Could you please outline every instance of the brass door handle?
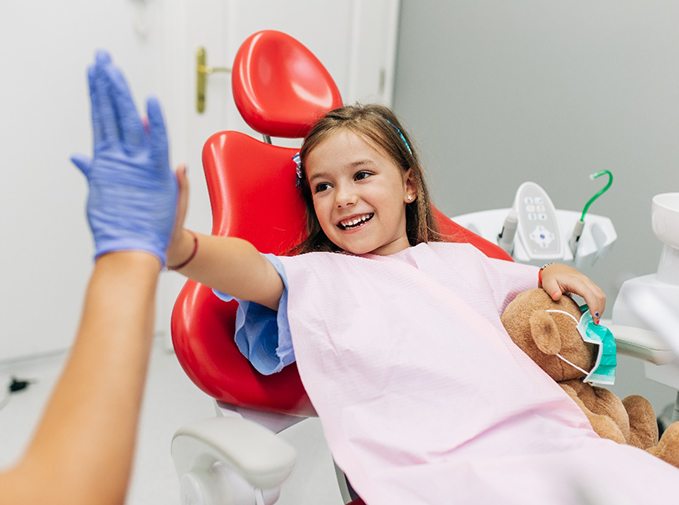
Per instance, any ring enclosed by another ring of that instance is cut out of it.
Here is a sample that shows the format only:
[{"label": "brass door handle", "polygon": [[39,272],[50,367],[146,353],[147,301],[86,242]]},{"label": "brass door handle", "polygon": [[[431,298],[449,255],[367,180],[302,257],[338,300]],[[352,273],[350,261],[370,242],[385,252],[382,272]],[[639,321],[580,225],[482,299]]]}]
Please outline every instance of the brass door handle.
[{"label": "brass door handle", "polygon": [[206,93],[207,77],[209,74],[221,72],[231,72],[231,68],[225,67],[211,67],[207,65],[207,58],[206,49],[203,47],[199,47],[196,54],[196,111],[201,114],[205,111],[206,99]]}]

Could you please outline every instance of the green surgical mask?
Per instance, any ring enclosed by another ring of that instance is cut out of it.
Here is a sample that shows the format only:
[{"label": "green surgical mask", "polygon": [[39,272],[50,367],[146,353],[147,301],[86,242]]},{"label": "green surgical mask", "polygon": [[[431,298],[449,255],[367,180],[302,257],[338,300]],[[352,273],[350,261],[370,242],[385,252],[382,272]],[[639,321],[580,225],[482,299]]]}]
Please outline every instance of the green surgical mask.
[{"label": "green surgical mask", "polygon": [[577,330],[584,342],[597,345],[598,351],[594,366],[589,372],[579,367],[559,354],[556,355],[565,362],[587,375],[582,381],[596,385],[613,385],[615,381],[615,370],[617,363],[617,351],[615,339],[611,331],[605,326],[595,324],[590,312],[585,305],[580,310],[584,310],[579,321],[574,316],[567,312],[554,309],[545,310],[551,313],[561,313],[566,315],[576,322]]}]

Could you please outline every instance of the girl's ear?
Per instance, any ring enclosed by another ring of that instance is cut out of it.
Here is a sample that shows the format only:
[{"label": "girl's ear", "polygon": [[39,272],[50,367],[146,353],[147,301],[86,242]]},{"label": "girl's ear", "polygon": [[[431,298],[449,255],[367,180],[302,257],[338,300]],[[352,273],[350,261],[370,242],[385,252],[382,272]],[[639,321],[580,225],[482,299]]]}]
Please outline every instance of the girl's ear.
[{"label": "girl's ear", "polygon": [[414,201],[417,197],[417,188],[414,180],[412,168],[407,170],[404,174],[404,186],[405,192],[404,199],[406,203],[410,203]]}]

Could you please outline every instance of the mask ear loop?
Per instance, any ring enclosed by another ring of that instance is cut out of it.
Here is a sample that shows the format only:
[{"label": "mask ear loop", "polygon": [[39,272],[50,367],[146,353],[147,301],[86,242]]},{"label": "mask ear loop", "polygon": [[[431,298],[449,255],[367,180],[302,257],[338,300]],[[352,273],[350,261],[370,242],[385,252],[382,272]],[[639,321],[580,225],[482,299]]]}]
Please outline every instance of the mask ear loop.
[{"label": "mask ear loop", "polygon": [[576,365],[558,353],[557,352],[556,356],[579,371],[587,375],[590,373],[588,372],[582,368]]},{"label": "mask ear loop", "polygon": [[[589,372],[576,365],[558,353],[556,353],[556,356],[566,363],[570,365],[579,371],[587,375]],[[565,311],[560,310],[556,309],[546,309],[545,311],[549,313],[558,313],[563,314],[569,317],[575,321],[576,325],[578,324],[578,320],[571,314]]]},{"label": "mask ear loop", "polygon": [[573,315],[565,311],[557,309],[545,309],[546,312],[551,313],[558,313],[563,314],[574,320],[576,324],[576,325],[580,322]]}]

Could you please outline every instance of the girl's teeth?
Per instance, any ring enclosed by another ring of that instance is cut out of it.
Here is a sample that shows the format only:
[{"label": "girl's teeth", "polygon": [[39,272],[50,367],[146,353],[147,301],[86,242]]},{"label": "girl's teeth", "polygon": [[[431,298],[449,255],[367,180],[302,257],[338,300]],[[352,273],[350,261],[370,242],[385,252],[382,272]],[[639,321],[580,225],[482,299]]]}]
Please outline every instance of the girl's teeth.
[{"label": "girl's teeth", "polygon": [[349,228],[354,227],[360,224],[368,221],[372,216],[373,215],[369,214],[358,218],[353,219],[350,221],[340,223],[341,228]]}]

